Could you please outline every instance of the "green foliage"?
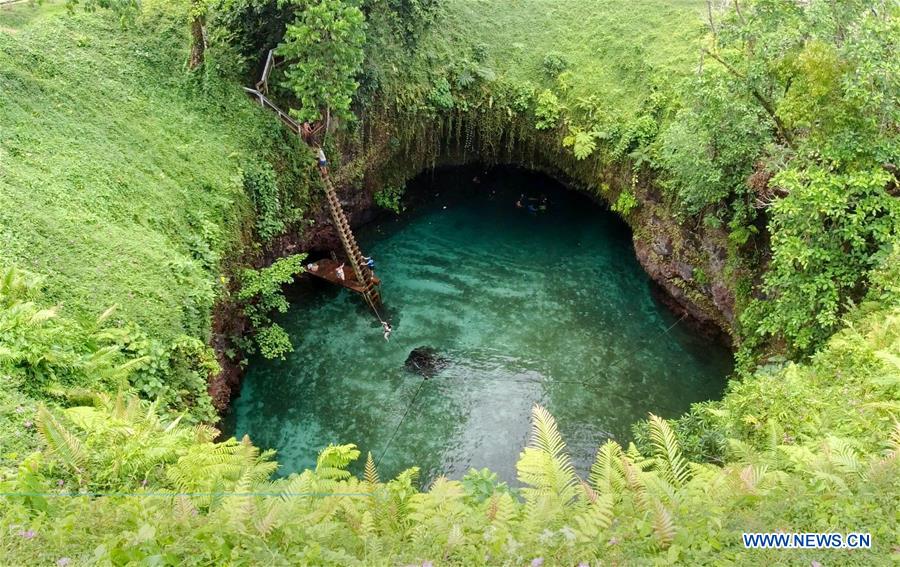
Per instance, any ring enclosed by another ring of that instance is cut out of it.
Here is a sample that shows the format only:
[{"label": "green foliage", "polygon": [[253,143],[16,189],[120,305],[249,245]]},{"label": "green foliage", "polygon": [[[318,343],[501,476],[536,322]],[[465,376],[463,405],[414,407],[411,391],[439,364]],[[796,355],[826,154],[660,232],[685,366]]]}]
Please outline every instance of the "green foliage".
[{"label": "green foliage", "polygon": [[732,84],[722,72],[708,71],[690,83],[685,91],[685,105],[678,113],[673,123],[660,135],[658,160],[666,172],[665,186],[673,192],[686,212],[696,214],[708,207],[748,193],[746,179],[751,174],[769,136],[769,127],[750,96],[740,90],[740,86]]},{"label": "green foliage", "polygon": [[363,63],[363,47],[365,40],[365,18],[357,3],[352,0],[290,0],[297,10],[296,19],[286,27],[284,41],[278,48],[278,52],[291,63],[285,74],[287,86],[301,102],[301,108],[295,112],[297,117],[302,122],[313,122],[322,118],[324,109],[329,109],[337,118],[352,119],[350,104],[359,85],[355,78]]},{"label": "green foliage", "polygon": [[232,51],[231,56],[236,66],[246,72],[267,55],[268,50],[274,48],[283,38],[286,25],[291,19],[294,8],[290,3],[281,3],[274,0],[218,0],[212,3],[208,21],[208,26],[212,45],[219,47],[227,46]]},{"label": "green foliage", "polygon": [[295,276],[304,272],[303,262],[307,254],[297,254],[276,260],[271,266],[257,270],[251,269],[242,270],[241,285],[236,298],[244,304],[244,312],[248,317],[256,333],[255,339],[261,353],[268,358],[283,358],[286,353],[292,350],[289,339],[285,331],[270,319],[273,312],[284,313],[288,311],[289,305],[282,291],[282,286],[292,281]]},{"label": "green foliage", "polygon": [[366,19],[370,21],[376,33],[386,27],[390,29],[393,36],[399,38],[406,48],[413,48],[422,36],[434,22],[440,6],[439,0],[363,0],[363,10],[366,14]]},{"label": "green foliage", "polygon": [[557,53],[549,53],[543,57],[542,66],[546,74],[551,77],[555,77],[567,69],[569,64],[565,57]]},{"label": "green foliage", "polygon": [[219,368],[211,349],[197,339],[183,336],[169,343],[152,340],[133,324],[121,327],[107,326],[115,310],[111,308],[89,325],[59,317],[55,309],[40,308],[39,278],[11,267],[4,271],[0,283],[0,371],[8,374],[16,381],[14,386],[34,397],[52,400],[74,400],[93,396],[92,392],[123,390],[133,387],[145,398],[156,400],[171,413],[187,413],[191,421],[213,420],[216,416],[206,389],[209,377],[219,372]]},{"label": "green foliage", "polygon": [[759,334],[785,337],[799,352],[807,352],[833,333],[840,323],[840,316],[846,309],[845,301],[859,298],[867,273],[900,236],[900,202],[884,190],[890,175],[880,169],[842,174],[813,167],[801,171],[787,170],[772,180],[789,194],[775,203],[770,228],[772,232],[772,263],[765,277],[765,290],[769,297],[768,302],[756,304],[746,315],[747,321],[759,316],[754,326]]},{"label": "green foliage", "polygon": [[535,125],[537,129],[542,130],[553,129],[557,124],[561,113],[559,100],[555,94],[549,90],[544,90],[537,96],[536,105],[534,111],[536,121]]},{"label": "green foliage", "polygon": [[444,77],[439,77],[429,93],[427,99],[431,106],[439,110],[448,110],[454,108],[454,101],[448,80]]},{"label": "green foliage", "polygon": [[572,127],[569,134],[562,141],[564,147],[572,147],[573,153],[577,160],[582,160],[590,156],[596,150],[597,146],[596,140],[601,137],[601,133],[594,131],[587,131],[577,127]]},{"label": "green foliage", "polygon": [[92,12],[98,9],[108,9],[119,15],[123,22],[133,20],[135,16],[140,10],[140,0],[66,0],[65,3],[67,9],[71,12],[77,7],[82,7],[85,11]]},{"label": "green foliage", "polygon": [[[681,109],[657,142],[657,164],[664,169],[664,182],[686,214],[714,214],[728,222],[733,250],[752,250],[751,243],[771,242],[771,262],[755,298],[740,318],[750,349],[764,342],[784,344],[790,354],[809,354],[837,329],[842,312],[865,292],[869,272],[898,233],[897,201],[886,191],[896,180],[884,168],[900,155],[897,59],[888,46],[900,30],[896,5],[870,10],[864,2],[833,3],[818,1],[802,4],[777,0],[729,6],[713,14],[713,34],[702,74],[690,83],[681,96]],[[769,238],[759,238],[758,210],[766,211]]]},{"label": "green foliage", "polygon": [[250,164],[243,170],[243,184],[244,190],[250,198],[256,208],[256,229],[259,236],[265,243],[284,232],[285,226],[281,202],[275,172],[269,164]]},{"label": "green foliage", "polygon": [[374,194],[374,202],[380,207],[398,214],[404,210],[402,203],[402,199],[405,188],[404,186],[395,186],[387,185]]},{"label": "green foliage", "polygon": [[0,271],[0,365],[0,371],[11,374],[20,389],[34,396],[45,397],[59,389],[86,387],[114,387],[122,382],[133,368],[135,361],[127,361],[116,346],[110,343],[103,334],[102,326],[113,310],[109,310],[89,327],[57,316],[57,308],[44,308],[36,301],[40,299],[39,287],[41,279],[29,273],[13,268]]},{"label": "green foliage", "polygon": [[[164,551],[168,562],[184,564],[273,561],[325,564],[407,563],[435,560],[454,565],[543,562],[551,564],[676,562],[685,564],[756,563],[778,555],[744,548],[739,534],[748,530],[763,531],[774,522],[790,531],[828,531],[834,507],[842,511],[842,521],[863,522],[873,536],[873,549],[856,551],[794,550],[795,559],[877,565],[889,558],[896,535],[892,520],[900,461],[900,424],[889,424],[867,434],[877,445],[861,447],[836,437],[781,441],[758,450],[735,438],[736,456],[723,467],[688,462],[681,455],[681,443],[668,422],[651,415],[652,447],[643,452],[608,441],[599,449],[588,480],[573,473],[563,441],[552,417],[542,407],[534,407],[532,436],[517,465],[524,499],[517,498],[488,471],[471,471],[461,482],[439,478],[424,492],[415,487],[417,469],[409,469],[386,483],[379,480],[369,455],[365,480],[355,479],[347,469],[361,454],[354,445],[331,445],[320,452],[315,469],[270,481],[277,467],[271,451],[260,451],[246,439],[214,442],[215,430],[159,420],[152,406],[121,398],[56,412],[41,408],[39,429],[47,449],[25,460],[17,471],[0,482],[0,491],[23,494],[5,499],[0,525],[5,534],[5,557],[18,564],[54,561],[61,557],[89,557],[96,561],[149,561]],[[43,497],[39,494],[82,491],[147,492],[147,496]]]},{"label": "green foliage", "polygon": [[626,216],[637,207],[639,203],[633,192],[627,189],[621,191],[616,200],[611,207],[612,210],[624,216]]},{"label": "green foliage", "polygon": [[[283,179],[306,154],[271,155],[277,126],[244,101],[234,82],[218,76],[215,63],[195,78],[182,76],[185,5],[160,4],[136,34],[103,17],[21,18],[14,34],[0,29],[0,86],[19,95],[1,109],[0,259],[46,274],[48,304],[65,303],[66,317],[42,306],[38,277],[5,273],[0,298],[0,427],[5,438],[0,491],[20,493],[0,501],[0,553],[13,564],[51,564],[66,556],[83,563],[256,564],[529,564],[747,564],[784,562],[784,553],[743,549],[739,533],[747,531],[834,531],[836,523],[871,530],[876,547],[858,552],[797,550],[791,561],[875,564],[887,562],[895,546],[900,432],[896,426],[900,345],[896,204],[897,69],[895,8],[855,2],[745,1],[713,14],[716,30],[698,78],[680,81],[695,70],[698,2],[606,3],[519,1],[498,12],[482,1],[451,1],[442,8],[416,0],[324,1],[304,1],[284,47],[294,61],[287,81],[302,102],[301,118],[314,120],[325,106],[347,114],[361,66],[373,123],[383,128],[377,104],[390,105],[411,122],[389,132],[391,149],[433,159],[436,146],[406,133],[458,130],[468,149],[503,144],[544,147],[559,168],[593,186],[606,165],[660,177],[678,207],[710,227],[727,226],[734,248],[760,250],[771,237],[771,267],[742,323],[750,339],[783,339],[796,351],[813,352],[843,320],[849,323],[804,365],[775,360],[730,387],[723,401],[700,404],[674,423],[653,416],[638,427],[637,446],[601,445],[587,480],[575,473],[561,434],[547,410],[534,408],[532,438],[519,461],[520,497],[484,469],[419,490],[416,468],[382,483],[370,454],[362,481],[346,470],[360,454],[354,445],[329,446],[314,470],[270,481],[278,464],[246,439],[213,443],[214,430],[186,422],[210,417],[203,385],[215,365],[204,339],[222,256],[236,244],[243,200],[238,163],[265,163],[244,191],[256,205],[261,238],[291,216]],[[301,269],[302,259],[292,257],[263,270],[243,272],[239,294],[265,356],[285,356],[290,341],[269,315],[288,308],[280,287]],[[276,38],[283,10],[264,0],[234,0],[251,22],[234,34],[252,56]],[[155,493],[154,497],[48,497],[45,493],[84,489]],[[637,206],[634,177],[613,206],[625,216]],[[154,404],[92,393],[120,388],[158,399]],[[643,204],[655,214],[671,214],[669,201]],[[373,23],[364,44],[362,12]],[[119,311],[96,312],[118,302]]]},{"label": "green foliage", "polygon": [[157,340],[168,341],[185,334],[205,340],[210,328],[210,313],[217,293],[221,258],[237,245],[247,200],[241,195],[239,165],[250,158],[269,157],[282,143],[274,120],[249,102],[233,78],[218,73],[219,53],[210,48],[203,77],[185,73],[187,3],[146,0],[133,25],[123,28],[108,11],[67,13],[58,3],[32,7],[25,3],[3,10],[4,25],[12,31],[0,33],[0,90],[11,95],[0,112],[0,262],[45,275],[46,302],[63,305],[68,318],[91,322],[110,305],[119,305],[111,322],[132,321]]},{"label": "green foliage", "polygon": [[289,335],[281,326],[276,323],[272,323],[263,326],[256,331],[254,338],[261,354],[266,358],[272,359],[277,358],[284,359],[286,354],[293,351],[293,347]]},{"label": "green foliage", "polygon": [[105,332],[104,336],[119,348],[125,355],[135,359],[129,379],[130,384],[146,399],[156,401],[159,406],[176,415],[186,412],[188,422],[214,422],[217,416],[207,392],[208,381],[219,373],[221,369],[211,348],[195,338],[182,335],[166,345],[152,339],[132,325]]}]

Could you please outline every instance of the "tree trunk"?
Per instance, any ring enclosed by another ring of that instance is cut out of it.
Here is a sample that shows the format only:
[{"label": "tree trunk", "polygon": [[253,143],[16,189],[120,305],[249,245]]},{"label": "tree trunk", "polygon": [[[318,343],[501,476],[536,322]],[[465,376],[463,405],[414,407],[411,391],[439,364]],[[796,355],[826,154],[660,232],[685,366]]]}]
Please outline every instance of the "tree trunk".
[{"label": "tree trunk", "polygon": [[191,21],[191,50],[188,65],[190,70],[194,70],[203,65],[206,47],[205,17],[201,15],[195,15]]}]

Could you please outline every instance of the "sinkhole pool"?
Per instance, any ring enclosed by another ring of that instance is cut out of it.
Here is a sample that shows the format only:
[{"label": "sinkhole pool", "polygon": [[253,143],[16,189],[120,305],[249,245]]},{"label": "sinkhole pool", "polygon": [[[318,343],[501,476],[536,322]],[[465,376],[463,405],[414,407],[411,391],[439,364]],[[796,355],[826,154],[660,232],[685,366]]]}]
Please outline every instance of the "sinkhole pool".
[{"label": "sinkhole pool", "polygon": [[[293,308],[278,320],[291,336],[296,349],[283,360],[251,359],[240,394],[225,422],[225,433],[246,434],[261,448],[275,448],[282,476],[314,466],[318,451],[329,444],[356,443],[363,455],[351,470],[359,473],[370,450],[384,480],[408,467],[419,466],[423,485],[440,474],[460,479],[470,468],[488,467],[515,485],[515,463],[529,436],[531,406],[541,403],[555,416],[577,469],[585,474],[599,445],[609,437],[625,444],[631,439],[631,425],[651,413],[674,418],[696,401],[720,398],[733,364],[730,350],[699,335],[655,299],[649,279],[635,259],[628,228],[615,215],[543,175],[504,167],[478,174],[477,184],[470,169],[457,168],[426,173],[412,182],[406,193],[421,200],[400,218],[377,222],[357,232],[361,247],[376,260],[387,315],[395,329],[390,341],[383,340],[380,324],[360,297],[318,281],[300,283],[289,290]],[[447,365],[428,381],[403,368],[410,351],[419,346],[434,348]],[[520,195],[550,200],[546,211],[534,213],[515,205]]]}]

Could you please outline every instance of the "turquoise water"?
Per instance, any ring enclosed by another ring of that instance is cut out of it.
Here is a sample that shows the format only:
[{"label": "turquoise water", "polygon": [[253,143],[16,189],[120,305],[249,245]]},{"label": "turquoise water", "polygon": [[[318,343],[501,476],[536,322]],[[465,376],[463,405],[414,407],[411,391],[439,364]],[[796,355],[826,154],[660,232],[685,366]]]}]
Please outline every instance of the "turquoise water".
[{"label": "turquoise water", "polygon": [[[383,479],[411,466],[420,466],[425,483],[440,473],[458,479],[470,468],[490,467],[506,481],[515,480],[515,462],[528,437],[530,409],[538,402],[554,413],[578,469],[586,472],[599,445],[609,437],[627,444],[631,424],[651,412],[667,417],[676,417],[696,401],[720,397],[732,363],[729,351],[694,334],[652,297],[649,279],[635,260],[627,228],[612,214],[543,176],[502,168],[483,175],[477,185],[463,169],[421,177],[408,192],[429,198],[402,219],[377,223],[359,233],[360,245],[376,259],[387,313],[395,329],[389,343],[383,339],[379,323],[357,295],[319,283],[301,284],[291,291],[292,309],[280,320],[297,347],[285,361],[252,360],[227,426],[230,433],[248,434],[258,446],[277,449],[282,475],[315,465],[316,452],[330,443],[356,443],[363,452],[372,451]],[[447,359],[447,367],[428,381],[403,369],[409,351],[420,346],[431,346]],[[549,197],[549,211],[537,215],[514,206],[519,194]]]}]

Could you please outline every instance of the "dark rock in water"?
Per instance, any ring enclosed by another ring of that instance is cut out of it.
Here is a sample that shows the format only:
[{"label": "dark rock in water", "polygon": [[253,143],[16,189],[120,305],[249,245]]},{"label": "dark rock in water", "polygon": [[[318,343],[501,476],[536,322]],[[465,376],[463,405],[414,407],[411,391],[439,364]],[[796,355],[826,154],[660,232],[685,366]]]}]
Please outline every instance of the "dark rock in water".
[{"label": "dark rock in water", "polygon": [[435,349],[425,346],[421,346],[412,350],[406,360],[405,365],[406,369],[422,376],[427,379],[435,375],[447,365],[447,360],[436,353]]}]

